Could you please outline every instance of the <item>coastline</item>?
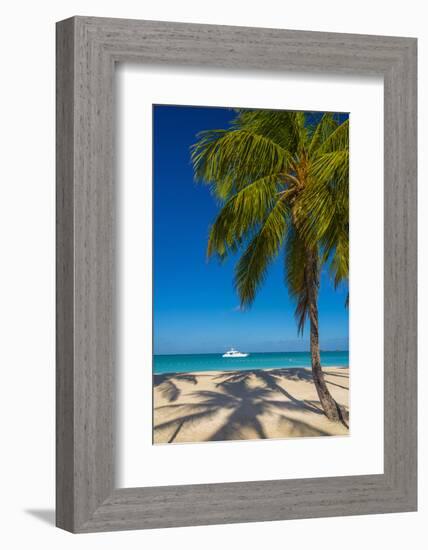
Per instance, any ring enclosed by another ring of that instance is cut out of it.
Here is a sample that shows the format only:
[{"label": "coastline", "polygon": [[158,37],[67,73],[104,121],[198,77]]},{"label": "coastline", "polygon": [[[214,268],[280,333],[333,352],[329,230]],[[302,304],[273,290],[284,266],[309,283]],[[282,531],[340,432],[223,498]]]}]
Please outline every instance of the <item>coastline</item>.
[{"label": "coastline", "polygon": [[[329,421],[323,413],[309,367],[286,367],[280,368],[216,371],[202,371],[153,374],[154,388],[153,394],[154,416],[153,440],[155,444],[237,440],[332,436],[349,434],[348,428],[342,424]],[[329,390],[339,405],[349,411],[349,367],[339,366],[322,367]]]}]

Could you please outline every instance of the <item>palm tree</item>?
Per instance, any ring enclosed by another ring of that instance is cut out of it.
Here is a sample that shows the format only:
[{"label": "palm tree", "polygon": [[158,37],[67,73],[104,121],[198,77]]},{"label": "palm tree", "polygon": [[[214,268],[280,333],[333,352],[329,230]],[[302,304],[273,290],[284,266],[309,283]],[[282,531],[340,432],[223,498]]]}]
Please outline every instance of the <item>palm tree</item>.
[{"label": "palm tree", "polygon": [[321,265],[328,264],[335,286],[348,277],[349,261],[349,245],[348,232],[349,220],[348,177],[349,151],[348,120],[341,123],[333,113],[322,114],[266,110],[239,110],[228,130],[208,130],[198,134],[198,142],[192,146],[191,155],[196,181],[201,181],[211,186],[214,194],[221,201],[221,208],[210,230],[207,251],[209,257],[215,255],[221,259],[237,252],[242,252],[235,268],[235,286],[243,308],[252,304],[273,260],[284,250],[285,285],[296,304],[295,312],[299,333],[303,333],[307,318],[310,325],[310,347],[313,378],[324,413],[331,420],[344,421],[342,412],[327,388],[320,362],[318,307],[318,297]]}]

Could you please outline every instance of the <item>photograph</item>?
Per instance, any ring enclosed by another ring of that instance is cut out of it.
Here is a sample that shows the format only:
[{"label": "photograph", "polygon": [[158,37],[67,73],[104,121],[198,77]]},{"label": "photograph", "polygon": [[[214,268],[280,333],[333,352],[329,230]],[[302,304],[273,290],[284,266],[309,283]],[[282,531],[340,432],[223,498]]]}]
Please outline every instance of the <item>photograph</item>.
[{"label": "photograph", "polygon": [[344,436],[349,434],[349,174],[349,113],[342,113],[170,105],[153,105],[153,444],[332,436]]}]

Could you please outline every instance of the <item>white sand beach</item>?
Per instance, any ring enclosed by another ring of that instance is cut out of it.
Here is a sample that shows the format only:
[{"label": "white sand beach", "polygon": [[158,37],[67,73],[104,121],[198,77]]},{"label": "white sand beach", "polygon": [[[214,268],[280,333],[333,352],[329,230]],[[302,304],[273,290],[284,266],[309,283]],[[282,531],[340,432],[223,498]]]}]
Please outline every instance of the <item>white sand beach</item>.
[{"label": "white sand beach", "polygon": [[[274,438],[285,438],[348,435],[348,429],[346,425],[329,421],[323,412],[312,378],[311,370],[307,368],[281,368],[244,371],[223,371],[161,374],[154,376],[154,443],[175,443]],[[327,367],[323,369],[328,387],[335,400],[345,411],[349,412],[349,368]]]}]

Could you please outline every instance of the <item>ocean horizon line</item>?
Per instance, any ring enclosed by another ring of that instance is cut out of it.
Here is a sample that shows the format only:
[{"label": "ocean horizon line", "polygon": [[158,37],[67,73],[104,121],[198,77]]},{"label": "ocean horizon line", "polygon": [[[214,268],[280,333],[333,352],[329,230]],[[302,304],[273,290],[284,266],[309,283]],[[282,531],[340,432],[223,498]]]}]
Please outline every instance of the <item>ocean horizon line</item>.
[{"label": "ocean horizon line", "polygon": [[[159,353],[153,353],[153,356],[171,356],[169,355],[177,356],[184,355],[182,356],[191,355],[216,355],[225,353],[228,350],[225,348],[224,350],[215,352],[183,352],[175,353],[177,352]],[[296,353],[306,354],[310,353],[310,350],[297,350],[275,351],[252,351],[244,350],[245,353],[254,354],[273,354]],[[321,349],[320,352],[323,353],[349,353],[349,349]]]}]

